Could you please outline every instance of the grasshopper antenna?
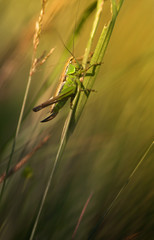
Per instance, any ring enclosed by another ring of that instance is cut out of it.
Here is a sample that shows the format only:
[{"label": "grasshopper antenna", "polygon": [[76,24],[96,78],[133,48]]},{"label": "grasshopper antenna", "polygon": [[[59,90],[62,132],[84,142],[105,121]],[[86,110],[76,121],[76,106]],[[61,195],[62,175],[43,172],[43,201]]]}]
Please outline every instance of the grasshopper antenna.
[{"label": "grasshopper antenna", "polygon": [[81,65],[74,55],[69,49],[64,42],[59,32],[57,30],[57,33],[59,37],[59,38],[67,51],[68,51],[75,60],[77,64],[81,67],[83,67]]},{"label": "grasshopper antenna", "polygon": [[78,5],[76,10],[75,19],[74,29],[73,38],[73,55],[74,53],[74,49],[75,41],[75,37],[77,26],[77,15],[79,11],[79,9],[80,1],[78,0]]}]

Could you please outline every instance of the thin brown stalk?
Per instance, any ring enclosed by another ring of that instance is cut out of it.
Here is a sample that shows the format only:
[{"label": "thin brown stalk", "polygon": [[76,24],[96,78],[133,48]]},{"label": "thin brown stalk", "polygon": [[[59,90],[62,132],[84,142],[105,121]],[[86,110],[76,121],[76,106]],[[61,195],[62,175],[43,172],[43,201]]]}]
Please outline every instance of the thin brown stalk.
[{"label": "thin brown stalk", "polygon": [[124,239],[125,240],[137,240],[138,236],[139,236],[139,232],[132,234]]},{"label": "thin brown stalk", "polygon": [[73,240],[76,235],[77,229],[78,231],[79,226],[84,214],[89,203],[93,195],[93,193],[91,193],[88,198],[83,208],[79,218],[76,226],[72,236],[72,238]]},{"label": "thin brown stalk", "polygon": [[45,136],[42,140],[41,140],[37,146],[33,148],[31,152],[30,152],[19,161],[14,167],[10,169],[6,177],[6,173],[3,173],[0,178],[0,184],[7,178],[9,177],[15,173],[23,167],[31,158],[35,153],[37,151],[46,143],[47,143],[50,137],[50,135]]},{"label": "thin brown stalk", "polygon": [[[38,19],[38,21],[36,21],[35,32],[33,40],[33,52],[31,68],[30,68],[28,80],[27,84],[23,101],[19,117],[15,134],[13,141],[11,152],[6,169],[6,174],[5,172],[6,177],[4,179],[2,189],[1,188],[0,200],[2,199],[6,183],[6,180],[9,172],[12,159],[15,149],[16,145],[16,141],[18,136],[21,125],[22,120],[25,107],[29,91],[31,83],[33,73],[36,71],[38,65],[40,65],[40,61],[36,58],[36,54],[37,50],[40,40],[40,35],[41,35],[43,19],[45,11],[47,0],[42,0],[42,4],[40,13]],[[41,63],[44,63],[49,56],[50,56],[54,49],[51,49],[49,53],[44,57],[44,61]]]}]

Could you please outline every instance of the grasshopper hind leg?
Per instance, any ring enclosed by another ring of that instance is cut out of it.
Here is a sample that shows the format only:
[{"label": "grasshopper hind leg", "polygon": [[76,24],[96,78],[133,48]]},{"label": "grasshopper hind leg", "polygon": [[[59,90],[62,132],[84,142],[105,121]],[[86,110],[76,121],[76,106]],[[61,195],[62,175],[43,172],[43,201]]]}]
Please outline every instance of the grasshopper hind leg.
[{"label": "grasshopper hind leg", "polygon": [[56,117],[56,116],[58,113],[59,112],[54,112],[51,114],[46,118],[41,121],[42,122],[47,122],[51,120]]}]

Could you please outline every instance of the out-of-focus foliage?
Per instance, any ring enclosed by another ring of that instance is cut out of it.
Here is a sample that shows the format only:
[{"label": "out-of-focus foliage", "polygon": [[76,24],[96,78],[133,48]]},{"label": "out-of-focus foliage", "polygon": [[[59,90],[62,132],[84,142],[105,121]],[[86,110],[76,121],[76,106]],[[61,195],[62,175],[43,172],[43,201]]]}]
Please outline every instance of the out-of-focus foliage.
[{"label": "out-of-focus foliage", "polygon": [[[72,235],[83,207],[92,191],[93,195],[77,232],[76,239],[86,239],[94,233],[94,239],[108,239],[112,240],[121,239],[152,239],[154,201],[153,184],[154,159],[153,147],[136,173],[116,202],[111,211],[102,223],[102,218],[113,200],[153,140],[154,134],[154,93],[153,75],[154,71],[154,47],[153,43],[154,35],[153,27],[154,17],[153,11],[154,5],[153,0],[143,1],[136,0],[134,1],[125,1],[117,20],[101,69],[94,87],[98,93],[92,93],[75,131],[71,137],[62,160],[58,164],[36,233],[36,239],[70,239]],[[13,159],[13,165],[34,148],[45,135],[51,134],[50,140],[36,152],[23,169],[17,172],[9,179],[3,200],[0,207],[0,239],[28,239],[36,212],[55,158],[63,124],[69,108],[69,103],[57,116],[54,120],[46,124],[41,124],[40,121],[49,110],[45,110],[39,114],[34,113],[30,110],[32,102],[36,101],[37,94],[49,78],[51,85],[37,101],[39,103],[51,96],[55,88],[66,58],[62,57],[63,52],[68,54],[60,40],[57,32],[61,34],[62,41],[67,42],[74,29],[76,23],[84,11],[93,1],[48,1],[38,55],[39,57],[44,50],[48,51],[51,47],[56,47],[55,51],[46,64],[37,71],[33,78],[22,126],[20,131],[15,153]],[[32,50],[32,38],[34,30],[34,25],[40,9],[40,3],[36,1],[21,1],[9,0],[0,3],[0,28],[1,34],[0,57],[0,108],[1,116],[0,120],[1,128],[0,140],[1,162],[1,174],[5,171],[7,160],[10,153],[11,143],[19,115],[31,62]],[[75,41],[74,53],[77,57],[83,55],[93,21],[94,13],[88,18]],[[93,45],[94,49],[103,25],[110,18],[109,9],[109,1],[105,1],[104,11],[100,23]]]}]

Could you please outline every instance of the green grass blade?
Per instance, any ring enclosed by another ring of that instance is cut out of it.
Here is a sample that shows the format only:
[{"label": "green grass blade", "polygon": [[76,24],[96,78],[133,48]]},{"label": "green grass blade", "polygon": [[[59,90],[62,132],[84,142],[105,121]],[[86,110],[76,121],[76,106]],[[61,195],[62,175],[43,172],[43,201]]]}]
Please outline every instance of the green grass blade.
[{"label": "green grass blade", "polygon": [[86,48],[84,56],[83,61],[82,63],[84,68],[86,67],[87,60],[89,55],[93,39],[98,25],[100,17],[100,13],[101,14],[104,2],[104,0],[98,0],[97,9],[95,19],[93,23],[93,25],[89,40]]},{"label": "green grass blade", "polygon": [[[113,0],[111,2],[111,9],[112,17],[110,21],[107,26],[104,26],[96,47],[94,54],[91,60],[91,64],[100,63],[101,63],[105,54],[106,49],[110,39],[114,26],[115,22],[119,12],[117,10],[117,6],[115,1]],[[71,121],[71,131],[73,131],[78,121],[86,103],[88,98],[89,94],[85,94],[84,92],[81,92],[77,104],[76,102],[76,106],[73,112],[73,115]],[[90,89],[92,88],[96,78],[98,72],[100,67],[98,65],[94,70],[95,73],[94,76],[89,76],[84,78],[84,87],[88,89]],[[91,69],[86,73],[92,73],[92,69]],[[119,4],[124,1],[122,0]]]},{"label": "green grass blade", "polygon": [[95,235],[100,226],[103,222],[106,217],[110,212],[113,208],[115,204],[121,195],[124,191],[127,186],[130,182],[137,171],[153,147],[154,143],[154,140],[147,149],[146,151],[141,158],[129,176],[125,182],[116,195],[107,209],[104,214],[99,221],[96,226],[95,225],[91,232],[88,238],[88,240],[91,240],[95,238]]}]

